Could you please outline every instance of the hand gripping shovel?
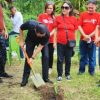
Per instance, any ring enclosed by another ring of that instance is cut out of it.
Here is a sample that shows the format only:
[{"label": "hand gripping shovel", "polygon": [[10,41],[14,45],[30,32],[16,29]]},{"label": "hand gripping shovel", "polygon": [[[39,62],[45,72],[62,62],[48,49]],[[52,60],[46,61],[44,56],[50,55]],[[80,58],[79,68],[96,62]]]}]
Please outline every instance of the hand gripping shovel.
[{"label": "hand gripping shovel", "polygon": [[[35,73],[33,69],[32,68],[32,64],[28,63],[29,65],[31,69],[33,76],[31,76],[31,78],[35,87],[38,88],[41,86],[45,85],[45,83],[40,74],[39,73]],[[25,49],[24,48],[22,49],[27,60],[27,63],[29,60],[29,58],[27,54]],[[17,41],[19,44],[18,40]]]}]

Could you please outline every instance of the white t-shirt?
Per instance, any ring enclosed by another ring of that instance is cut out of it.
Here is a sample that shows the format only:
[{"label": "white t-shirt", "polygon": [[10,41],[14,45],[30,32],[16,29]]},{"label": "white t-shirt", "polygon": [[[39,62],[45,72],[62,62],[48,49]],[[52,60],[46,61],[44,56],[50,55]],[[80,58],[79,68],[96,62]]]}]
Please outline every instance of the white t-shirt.
[{"label": "white t-shirt", "polygon": [[11,17],[11,18],[13,25],[13,31],[19,33],[21,33],[19,31],[20,27],[23,23],[23,17],[21,13],[21,12],[16,11],[15,15],[13,16],[15,17]]}]

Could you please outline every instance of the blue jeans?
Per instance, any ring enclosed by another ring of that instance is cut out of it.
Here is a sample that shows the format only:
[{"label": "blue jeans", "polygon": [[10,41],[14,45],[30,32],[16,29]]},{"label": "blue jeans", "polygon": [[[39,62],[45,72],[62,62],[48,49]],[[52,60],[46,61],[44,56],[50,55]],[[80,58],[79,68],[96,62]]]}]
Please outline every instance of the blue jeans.
[{"label": "blue jeans", "polygon": [[88,70],[90,74],[93,73],[94,73],[96,64],[96,46],[93,41],[92,43],[91,41],[91,44],[88,44],[88,43],[84,41],[80,41],[80,61],[79,68],[79,72],[84,73],[85,71],[85,67],[87,64],[88,61],[89,69],[90,70]]},{"label": "blue jeans", "polygon": [[57,47],[57,67],[58,77],[61,76],[62,76],[63,70],[63,61],[65,61],[65,76],[71,75],[70,74],[71,60],[73,49],[73,48],[66,47],[68,46],[65,44],[66,45],[60,44],[58,42]]}]

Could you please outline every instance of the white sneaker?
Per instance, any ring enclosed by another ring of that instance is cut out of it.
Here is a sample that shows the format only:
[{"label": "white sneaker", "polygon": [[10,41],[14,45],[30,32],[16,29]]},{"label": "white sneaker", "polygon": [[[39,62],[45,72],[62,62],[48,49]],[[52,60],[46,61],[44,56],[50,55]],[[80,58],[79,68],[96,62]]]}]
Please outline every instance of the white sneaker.
[{"label": "white sneaker", "polygon": [[68,80],[71,80],[71,78],[69,74],[68,76],[66,76],[67,81]]},{"label": "white sneaker", "polygon": [[11,54],[13,58],[17,57],[17,53],[16,52],[12,52],[12,54]]},{"label": "white sneaker", "polygon": [[60,75],[57,79],[57,81],[62,81],[62,77]]},{"label": "white sneaker", "polygon": [[53,73],[52,72],[52,68],[49,68],[49,74]]}]

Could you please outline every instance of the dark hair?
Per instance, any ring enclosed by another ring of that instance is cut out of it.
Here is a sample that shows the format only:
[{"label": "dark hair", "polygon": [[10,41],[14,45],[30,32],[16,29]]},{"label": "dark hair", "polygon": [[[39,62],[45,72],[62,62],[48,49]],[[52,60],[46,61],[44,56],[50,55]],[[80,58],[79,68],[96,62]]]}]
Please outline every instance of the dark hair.
[{"label": "dark hair", "polygon": [[40,23],[36,26],[36,33],[38,33],[42,34],[46,33],[46,26],[44,24]]},{"label": "dark hair", "polygon": [[12,6],[8,9],[11,10],[12,10],[12,9],[17,7],[14,6]]},{"label": "dark hair", "polygon": [[46,11],[46,10],[50,4],[51,5],[53,6],[53,12],[51,14],[52,19],[53,18],[55,11],[55,5],[53,1],[47,1],[45,5],[45,13]]},{"label": "dark hair", "polygon": [[[64,3],[63,1],[62,7],[65,3],[68,4],[71,10],[69,13],[69,17],[70,16],[74,15],[73,11],[73,7],[70,1],[65,1]],[[63,15],[63,14],[62,13],[62,15]]]}]

